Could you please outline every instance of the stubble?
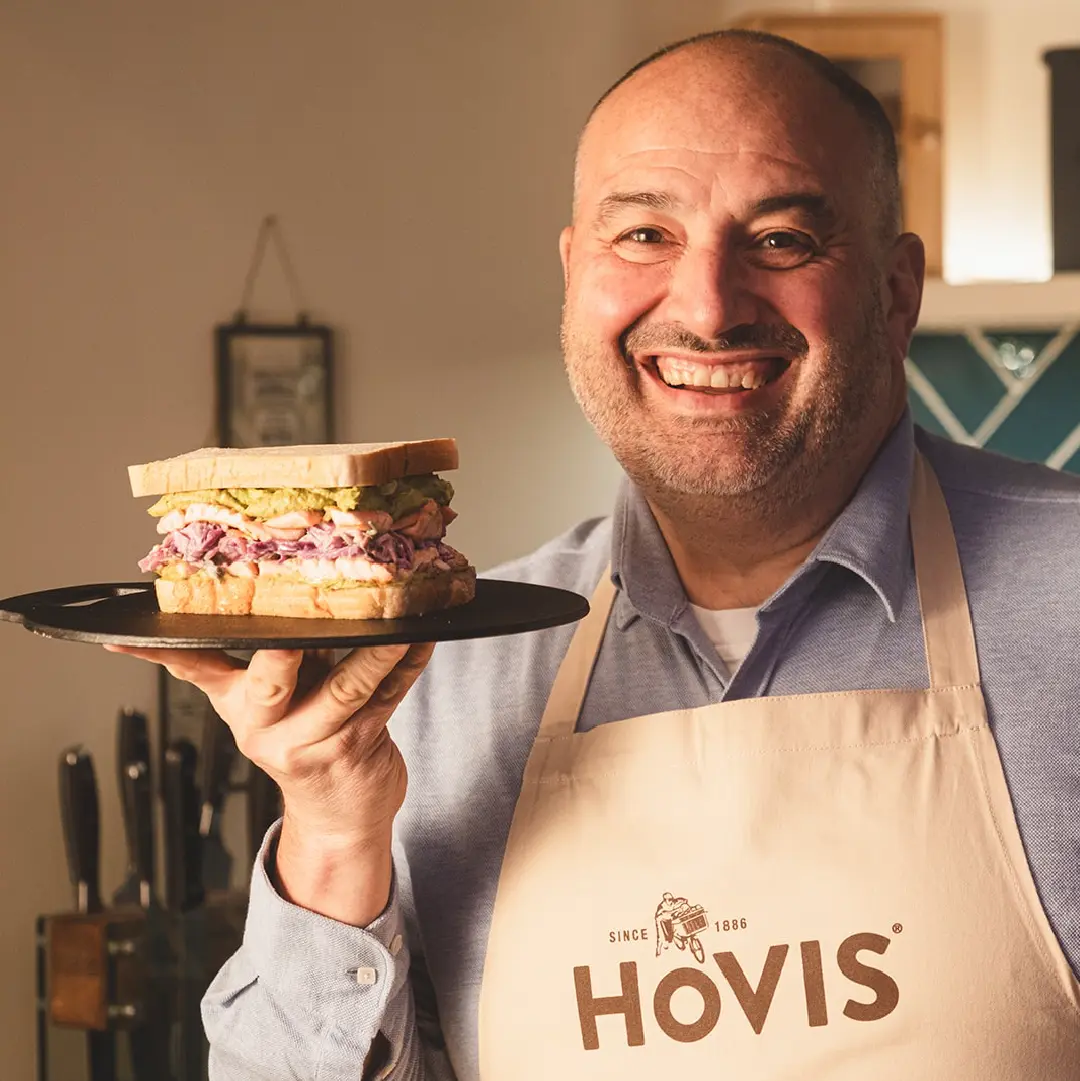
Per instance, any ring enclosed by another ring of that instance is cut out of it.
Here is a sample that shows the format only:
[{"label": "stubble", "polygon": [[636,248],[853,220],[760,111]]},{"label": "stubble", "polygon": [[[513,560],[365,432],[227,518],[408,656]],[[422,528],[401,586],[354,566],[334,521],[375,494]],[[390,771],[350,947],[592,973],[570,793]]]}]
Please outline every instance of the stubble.
[{"label": "stubble", "polygon": [[[866,297],[847,337],[825,340],[792,361],[808,366],[809,381],[794,381],[788,395],[774,408],[731,417],[658,416],[651,412],[639,386],[644,376],[622,348],[615,350],[589,339],[568,307],[564,311],[561,335],[567,377],[580,408],[632,480],[658,505],[699,501],[715,510],[717,502],[754,517],[773,518],[784,506],[804,501],[808,494],[828,485],[830,473],[848,475],[854,458],[865,457],[866,444],[880,428],[883,410],[891,411],[892,376],[884,316],[876,291]],[[754,327],[735,329],[737,344],[754,342]],[[738,345],[724,341],[701,344],[701,349],[718,352]],[[671,327],[669,334],[685,345],[687,332]],[[653,328],[652,337],[664,339],[664,328]]]}]

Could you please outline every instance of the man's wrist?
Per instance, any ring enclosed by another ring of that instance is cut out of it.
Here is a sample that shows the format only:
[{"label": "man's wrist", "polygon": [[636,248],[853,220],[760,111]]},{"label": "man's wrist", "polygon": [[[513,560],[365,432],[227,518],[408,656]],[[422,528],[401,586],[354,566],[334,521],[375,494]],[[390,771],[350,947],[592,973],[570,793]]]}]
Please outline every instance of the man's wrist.
[{"label": "man's wrist", "polygon": [[363,927],[373,923],[385,909],[389,899],[392,880],[391,834],[355,836],[323,833],[303,828],[286,814],[275,843],[267,852],[267,870],[274,887],[284,900],[342,923]]}]

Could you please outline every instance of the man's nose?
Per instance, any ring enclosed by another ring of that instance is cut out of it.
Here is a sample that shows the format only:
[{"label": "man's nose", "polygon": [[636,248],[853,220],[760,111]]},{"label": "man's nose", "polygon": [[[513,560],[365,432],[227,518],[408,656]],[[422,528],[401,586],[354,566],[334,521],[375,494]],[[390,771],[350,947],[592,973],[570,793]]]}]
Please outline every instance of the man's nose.
[{"label": "man's nose", "polygon": [[745,271],[735,253],[719,247],[684,251],[672,272],[664,305],[665,319],[680,323],[710,342],[735,326],[756,323],[761,316],[760,301],[749,288]]}]

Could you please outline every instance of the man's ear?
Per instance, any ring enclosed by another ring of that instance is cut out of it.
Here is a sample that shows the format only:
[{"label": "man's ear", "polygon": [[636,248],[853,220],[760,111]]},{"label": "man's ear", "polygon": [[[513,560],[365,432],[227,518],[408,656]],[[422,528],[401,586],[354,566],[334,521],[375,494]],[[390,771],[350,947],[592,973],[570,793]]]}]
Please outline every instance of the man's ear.
[{"label": "man's ear", "polygon": [[889,338],[900,360],[904,360],[917,323],[921,305],[926,263],[925,249],[922,240],[915,234],[903,233],[894,243],[886,258],[881,290],[881,298]]},{"label": "man's ear", "polygon": [[564,284],[564,289],[568,282],[569,258],[571,245],[573,234],[573,226],[566,226],[562,231],[559,238],[559,252],[563,270]]}]

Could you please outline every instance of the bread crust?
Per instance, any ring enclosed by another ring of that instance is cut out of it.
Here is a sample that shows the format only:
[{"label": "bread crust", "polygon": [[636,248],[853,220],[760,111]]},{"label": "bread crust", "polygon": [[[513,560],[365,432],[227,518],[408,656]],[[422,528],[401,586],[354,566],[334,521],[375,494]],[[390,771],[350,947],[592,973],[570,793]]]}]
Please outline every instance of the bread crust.
[{"label": "bread crust", "polygon": [[158,578],[154,584],[159,607],[162,612],[178,612],[225,615],[246,615],[251,612],[256,582],[254,578],[227,576],[217,579],[204,575],[195,575],[187,579],[169,580]]},{"label": "bread crust", "polygon": [[155,586],[160,610],[171,613],[237,615],[263,615],[302,618],[367,619],[389,619],[441,610],[468,602],[475,597],[476,569],[470,566],[459,570],[418,574],[399,583],[363,585],[338,589],[276,577],[246,579],[224,575],[218,580],[201,574],[178,582],[158,578]]},{"label": "bread crust", "polygon": [[132,493],[136,497],[197,490],[233,488],[323,487],[327,488],[380,485],[406,476],[456,469],[459,461],[456,440],[448,438],[408,442],[316,445],[240,449],[230,448],[203,448],[174,458],[127,467]]}]

